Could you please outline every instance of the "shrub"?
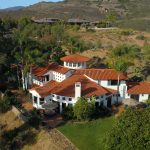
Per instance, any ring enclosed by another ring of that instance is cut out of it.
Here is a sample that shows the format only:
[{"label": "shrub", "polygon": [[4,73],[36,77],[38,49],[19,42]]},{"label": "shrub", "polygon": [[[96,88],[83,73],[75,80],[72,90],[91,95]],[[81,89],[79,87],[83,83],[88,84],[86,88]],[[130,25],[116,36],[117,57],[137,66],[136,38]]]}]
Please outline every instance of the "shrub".
[{"label": "shrub", "polygon": [[28,122],[30,123],[28,124],[35,128],[38,129],[40,125],[42,120],[40,114],[37,110],[33,110],[31,113],[31,116]]},{"label": "shrub", "polygon": [[79,98],[79,99],[76,103],[73,109],[74,115],[78,120],[87,120],[91,119],[94,109],[94,103],[92,102],[88,102],[88,99],[84,98]]},{"label": "shrub", "polygon": [[147,101],[146,99],[146,103],[149,107],[150,105],[150,99],[148,99]]},{"label": "shrub", "polygon": [[95,107],[93,115],[93,118],[106,117],[111,116],[111,110],[105,107],[99,106],[100,107]]},{"label": "shrub", "polygon": [[0,99],[0,111],[1,113],[5,113],[6,112],[12,108],[12,104],[13,105],[17,107],[21,107],[21,103],[17,101],[16,97],[15,97],[11,91],[7,90],[6,91],[4,94],[4,97]]},{"label": "shrub", "polygon": [[0,99],[0,113],[4,113],[11,109],[11,105],[10,100],[8,97],[4,97],[3,99]]},{"label": "shrub", "polygon": [[73,107],[71,106],[66,107],[63,111],[62,114],[62,116],[63,116],[65,120],[69,120],[74,118],[74,116]]},{"label": "shrub", "polygon": [[139,35],[135,37],[137,38],[135,39],[141,40],[145,40],[145,36],[143,35]]},{"label": "shrub", "polygon": [[121,30],[120,34],[123,35],[127,36],[132,35],[133,35],[133,30],[127,29],[123,29],[125,30]]},{"label": "shrub", "polygon": [[99,22],[97,25],[97,28],[106,28],[107,24],[107,22],[105,21],[101,21],[103,22]]}]

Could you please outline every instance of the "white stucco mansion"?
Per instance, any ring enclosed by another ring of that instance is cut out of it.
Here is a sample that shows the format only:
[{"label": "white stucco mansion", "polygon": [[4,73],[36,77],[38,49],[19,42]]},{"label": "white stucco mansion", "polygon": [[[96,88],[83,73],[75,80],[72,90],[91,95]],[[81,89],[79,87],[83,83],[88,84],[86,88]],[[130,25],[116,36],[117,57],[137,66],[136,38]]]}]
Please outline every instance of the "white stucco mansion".
[{"label": "white stucco mansion", "polygon": [[[34,107],[38,109],[44,109],[43,106],[45,104],[57,103],[59,107],[60,112],[62,112],[63,108],[69,105],[74,105],[77,101],[79,97],[85,97],[89,100],[94,96],[95,101],[95,105],[101,105],[109,107],[117,102],[117,95],[118,93],[118,101],[120,102],[126,98],[133,98],[139,101],[143,101],[150,98],[150,83],[143,82],[136,84],[132,84],[132,85],[127,82],[128,80],[127,74],[121,73],[116,71],[112,69],[93,69],[95,68],[89,69],[87,67],[87,63],[89,60],[89,58],[76,54],[75,55],[71,55],[61,58],[65,66],[61,66],[57,64],[52,62],[48,64],[44,67],[40,67],[36,66],[32,67],[32,73],[29,74],[29,81],[26,85],[30,85],[29,93],[31,94],[32,99]],[[119,88],[117,92],[118,78],[119,74]]]}]

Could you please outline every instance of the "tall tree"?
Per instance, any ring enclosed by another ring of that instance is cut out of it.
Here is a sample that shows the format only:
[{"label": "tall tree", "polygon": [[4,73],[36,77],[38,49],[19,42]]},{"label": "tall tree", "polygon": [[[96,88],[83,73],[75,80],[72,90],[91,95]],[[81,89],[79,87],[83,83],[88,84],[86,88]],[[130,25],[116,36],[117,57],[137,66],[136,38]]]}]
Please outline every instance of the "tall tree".
[{"label": "tall tree", "polygon": [[127,109],[120,117],[117,121],[115,125],[112,130],[108,133],[106,137],[107,137],[105,145],[106,146],[105,149],[110,150],[134,150],[132,149],[141,150],[146,150],[150,149],[150,111],[150,107],[146,108],[140,109]]}]

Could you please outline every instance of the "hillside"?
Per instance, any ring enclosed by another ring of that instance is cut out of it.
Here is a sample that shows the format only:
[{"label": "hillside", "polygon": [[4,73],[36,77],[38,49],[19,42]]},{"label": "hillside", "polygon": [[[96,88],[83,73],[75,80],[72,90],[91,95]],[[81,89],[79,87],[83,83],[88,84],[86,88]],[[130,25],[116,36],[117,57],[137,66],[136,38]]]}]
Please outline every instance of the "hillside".
[{"label": "hillside", "polygon": [[117,15],[119,20],[118,25],[122,27],[130,27],[136,29],[148,31],[150,30],[149,26],[148,26],[150,22],[150,1],[148,0],[97,0],[65,0],[61,2],[41,2],[21,9],[14,11],[4,11],[0,12],[0,17],[10,16],[11,17],[20,17],[27,16],[35,18],[41,18],[45,17],[65,19],[72,18],[77,18],[86,19],[92,21],[96,21],[100,20],[104,18],[106,13],[108,10],[116,12]]},{"label": "hillside", "polygon": [[[91,58],[95,56],[97,56],[101,58],[103,58],[107,56],[107,54],[110,50],[118,45],[125,44],[125,43],[130,45],[134,44],[140,46],[138,47],[143,47],[145,43],[150,44],[150,35],[149,33],[137,31],[127,30],[115,29],[117,30],[109,30],[111,31],[106,30],[102,30],[94,32],[89,32],[80,30],[78,31],[68,30],[69,35],[79,38],[81,40],[86,42],[87,43],[92,43],[96,46],[93,48],[91,48],[87,51],[83,52],[83,56],[84,55]],[[129,35],[125,35],[124,32],[128,32],[130,33]],[[143,36],[144,39],[139,39],[140,36]]]},{"label": "hillside", "polygon": [[30,6],[20,10],[14,11],[8,11],[0,12],[0,17],[9,16],[14,17],[18,17],[27,16],[37,18],[47,17],[51,17],[53,18],[55,17],[63,19],[74,18],[80,18],[89,20],[94,21],[101,20],[105,15],[108,10],[114,11],[117,13],[118,19],[122,21],[118,23],[122,25],[122,26],[129,27],[133,27],[137,29],[139,29],[150,30],[148,25],[150,21],[150,1],[148,0],[96,0],[66,0],[62,2],[41,2]]}]

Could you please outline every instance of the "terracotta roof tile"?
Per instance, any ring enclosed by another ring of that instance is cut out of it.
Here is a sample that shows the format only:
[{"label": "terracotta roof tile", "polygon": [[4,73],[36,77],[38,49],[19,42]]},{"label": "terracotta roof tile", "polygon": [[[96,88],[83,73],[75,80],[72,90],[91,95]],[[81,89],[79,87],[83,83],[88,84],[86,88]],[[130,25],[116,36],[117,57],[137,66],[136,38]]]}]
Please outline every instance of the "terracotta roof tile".
[{"label": "terracotta roof tile", "polygon": [[130,94],[150,94],[150,82],[141,82],[139,83],[134,84],[136,83],[133,84],[129,84],[129,88],[127,92]]},{"label": "terracotta roof tile", "polygon": [[77,82],[81,82],[81,96],[89,97],[95,95],[104,95],[110,93],[111,95],[110,91],[109,91],[101,86],[90,80],[86,77],[83,75],[74,75],[72,76],[60,83],[54,88],[52,92],[55,94],[64,96],[73,97],[75,96],[75,83]]},{"label": "terracotta roof tile", "polygon": [[69,62],[86,62],[90,60],[88,57],[83,56],[76,54],[67,56],[61,58],[62,61]]},{"label": "terracotta roof tile", "polygon": [[34,90],[42,97],[49,96],[47,95],[54,94],[63,96],[74,97],[75,95],[75,83],[77,82],[81,82],[81,96],[88,97],[90,97],[96,95],[96,96],[108,94],[113,94],[117,93],[117,91],[112,89],[106,88],[103,87],[88,79],[86,76],[82,75],[74,75],[59,83],[53,80],[49,82],[43,86],[32,88],[31,91]]},{"label": "terracotta roof tile", "polygon": [[[78,75],[84,75],[84,74],[91,78],[95,80],[118,80],[118,72],[112,69],[79,69],[77,70],[76,70],[75,74]],[[127,74],[123,73],[119,73],[120,75],[120,80],[126,80],[128,79]]]},{"label": "terracotta roof tile", "polygon": [[118,93],[117,90],[112,89],[104,87],[102,88],[106,89],[109,93],[113,94],[117,94]]},{"label": "terracotta roof tile", "polygon": [[59,83],[53,80],[50,81],[43,86],[33,87],[35,88],[30,89],[30,91],[31,91],[35,90],[41,97],[45,97],[50,95],[52,92],[53,88],[59,84]]},{"label": "terracotta roof tile", "polygon": [[32,67],[32,72],[35,76],[39,76],[39,77],[44,75],[45,74],[49,71],[51,70],[59,73],[64,74],[68,72],[69,70],[73,70],[59,65],[55,63],[49,63],[47,66],[43,67],[36,66]]}]

